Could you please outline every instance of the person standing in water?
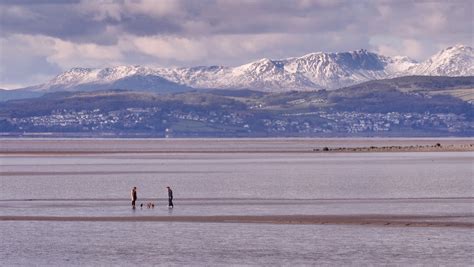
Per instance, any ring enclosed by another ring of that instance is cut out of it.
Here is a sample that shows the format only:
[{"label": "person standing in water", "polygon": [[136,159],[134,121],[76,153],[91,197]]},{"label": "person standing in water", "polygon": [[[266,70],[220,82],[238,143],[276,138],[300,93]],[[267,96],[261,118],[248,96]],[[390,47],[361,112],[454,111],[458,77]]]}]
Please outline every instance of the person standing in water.
[{"label": "person standing in water", "polygon": [[173,202],[173,192],[169,186],[167,186],[168,194],[168,206],[169,208],[173,208],[174,207]]},{"label": "person standing in water", "polygon": [[134,187],[133,188],[131,191],[131,192],[132,208],[135,209],[135,205],[137,198],[137,189],[138,188]]}]

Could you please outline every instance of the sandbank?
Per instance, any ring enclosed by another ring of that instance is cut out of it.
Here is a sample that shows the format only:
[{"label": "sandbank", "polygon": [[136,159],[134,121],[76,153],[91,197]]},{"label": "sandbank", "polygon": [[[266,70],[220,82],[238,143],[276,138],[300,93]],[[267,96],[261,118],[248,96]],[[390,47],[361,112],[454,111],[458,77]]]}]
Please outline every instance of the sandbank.
[{"label": "sandbank", "polygon": [[260,216],[250,215],[225,215],[221,216],[99,216],[86,216],[82,217],[74,216],[0,216],[0,221],[44,221],[67,222],[175,222],[198,223],[252,223],[275,224],[330,225],[354,225],[377,226],[416,227],[441,227],[474,228],[473,215],[454,216],[400,215],[264,215]]},{"label": "sandbank", "polygon": [[346,139],[330,138],[326,139],[310,138],[303,138],[295,139],[289,138],[273,139],[269,138],[255,139],[122,139],[0,139],[0,155],[20,155],[24,154],[41,156],[50,155],[109,154],[140,153],[140,154],[153,153],[163,154],[202,153],[311,153],[336,153],[341,152],[345,153],[358,152],[449,152],[474,151],[474,138],[464,138],[382,138],[350,138]]}]

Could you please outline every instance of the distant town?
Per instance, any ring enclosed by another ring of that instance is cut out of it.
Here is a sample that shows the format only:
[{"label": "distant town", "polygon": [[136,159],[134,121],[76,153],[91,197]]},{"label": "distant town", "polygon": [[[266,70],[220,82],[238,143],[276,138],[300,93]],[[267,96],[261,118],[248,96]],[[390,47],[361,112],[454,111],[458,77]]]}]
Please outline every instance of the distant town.
[{"label": "distant town", "polygon": [[262,113],[246,110],[241,112],[217,110],[186,111],[180,110],[163,110],[157,107],[150,108],[127,108],[111,111],[103,111],[99,109],[74,111],[75,110],[56,110],[49,115],[25,117],[16,117],[0,119],[2,125],[3,135],[21,135],[31,133],[88,133],[92,135],[110,134],[115,135],[143,135],[161,137],[185,137],[202,136],[206,137],[233,136],[240,137],[281,136],[397,136],[418,135],[422,136],[437,135],[470,136],[474,131],[474,123],[461,115],[450,113],[445,114],[419,113],[400,113],[396,112],[380,113],[342,112],[320,111],[296,113]]}]

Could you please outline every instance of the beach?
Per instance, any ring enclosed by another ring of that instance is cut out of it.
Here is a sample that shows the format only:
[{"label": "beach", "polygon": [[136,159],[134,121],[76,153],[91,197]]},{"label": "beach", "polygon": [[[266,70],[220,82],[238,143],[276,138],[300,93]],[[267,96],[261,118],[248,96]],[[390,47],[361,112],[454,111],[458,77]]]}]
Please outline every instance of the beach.
[{"label": "beach", "polygon": [[[187,265],[196,262],[211,264],[297,264],[306,265],[316,262],[331,264],[430,264],[435,256],[437,263],[465,265],[472,262],[474,216],[472,209],[473,139],[442,139],[245,139],[153,140],[89,139],[46,139],[0,140],[0,170],[2,185],[0,189],[0,224],[3,240],[0,256],[7,265],[23,265],[34,257],[39,264],[70,265],[71,262],[88,265],[136,263],[171,264],[178,262]],[[173,188],[176,208],[168,209],[166,186]],[[138,187],[137,209],[130,208],[130,188]],[[50,249],[40,249],[45,241]],[[146,203],[153,203],[155,208],[147,208]],[[296,259],[287,255],[300,255]]]}]

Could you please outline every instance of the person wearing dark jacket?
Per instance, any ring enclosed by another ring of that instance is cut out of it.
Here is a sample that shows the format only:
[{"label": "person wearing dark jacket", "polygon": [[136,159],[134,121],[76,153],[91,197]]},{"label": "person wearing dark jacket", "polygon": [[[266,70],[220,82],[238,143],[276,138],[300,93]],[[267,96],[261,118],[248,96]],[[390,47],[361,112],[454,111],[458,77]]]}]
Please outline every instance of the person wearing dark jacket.
[{"label": "person wearing dark jacket", "polygon": [[168,194],[168,206],[169,208],[173,208],[174,207],[173,202],[173,192],[169,186],[167,186]]},{"label": "person wearing dark jacket", "polygon": [[131,189],[131,194],[132,208],[135,209],[135,205],[137,198],[137,188],[135,187],[133,187],[132,191]]}]

